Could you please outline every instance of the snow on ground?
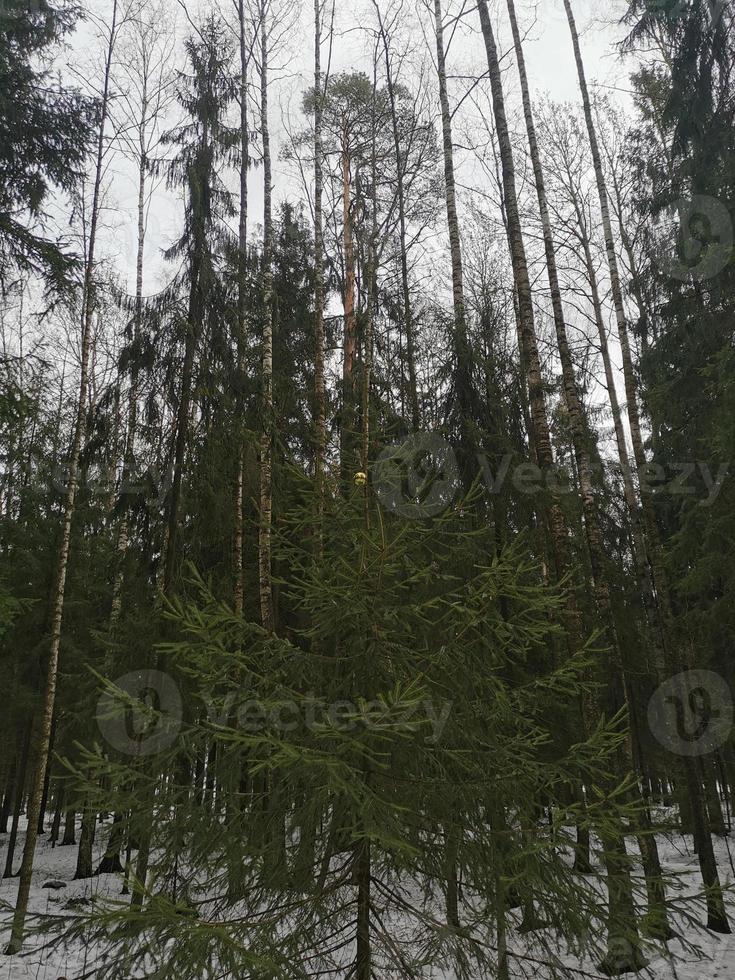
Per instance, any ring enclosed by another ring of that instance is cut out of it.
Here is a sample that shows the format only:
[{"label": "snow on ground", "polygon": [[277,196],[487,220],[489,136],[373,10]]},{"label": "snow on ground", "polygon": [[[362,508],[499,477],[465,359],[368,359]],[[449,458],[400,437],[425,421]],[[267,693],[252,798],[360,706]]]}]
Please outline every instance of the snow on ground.
[{"label": "snow on ground", "polygon": [[[30,903],[31,912],[58,914],[70,903],[98,894],[119,895],[122,883],[117,875],[106,875],[83,881],[73,881],[77,849],[73,846],[52,848],[45,836],[39,842]],[[690,952],[678,939],[669,943],[669,956],[652,959],[643,978],[654,980],[735,980],[735,936],[720,936],[696,929],[679,921],[676,926],[688,942],[702,950],[701,958]],[[14,957],[0,956],[0,980],[80,980],[85,977],[93,978],[90,953],[80,945],[67,949],[43,950],[41,939],[30,939],[20,955]],[[682,877],[682,895],[694,895],[700,890],[697,858],[693,852],[691,839],[675,835],[659,836],[659,847],[662,863],[666,871]],[[735,845],[727,839],[716,839],[715,843],[721,879],[725,886],[735,885]],[[570,969],[569,980],[584,980],[584,976],[598,976],[593,964],[564,955],[563,961]],[[530,962],[516,961],[512,973],[524,980],[543,980],[548,975],[545,969]],[[13,905],[17,888],[17,879],[0,880],[0,901]],[[509,946],[514,952],[535,956],[528,940],[510,933]],[[9,935],[9,915],[0,911],[0,949],[4,948]],[[453,974],[440,970],[424,976],[423,980],[453,980]],[[57,891],[41,888],[49,880],[63,881],[67,887]],[[729,894],[728,900],[731,922],[735,925],[735,894]],[[4,866],[7,836],[0,838],[0,867]],[[21,828],[16,854],[16,869],[20,861],[24,832]],[[99,859],[106,834],[99,834],[94,861]],[[202,980],[194,977],[183,977],[178,980]],[[478,976],[477,980],[489,980]]]}]

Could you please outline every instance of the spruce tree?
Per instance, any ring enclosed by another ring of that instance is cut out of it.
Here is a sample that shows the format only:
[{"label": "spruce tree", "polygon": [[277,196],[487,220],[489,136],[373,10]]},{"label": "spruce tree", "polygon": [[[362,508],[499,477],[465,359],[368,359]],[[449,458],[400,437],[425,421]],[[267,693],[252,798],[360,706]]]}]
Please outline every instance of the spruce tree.
[{"label": "spruce tree", "polygon": [[69,243],[44,230],[51,193],[56,189],[68,194],[74,191],[84,168],[84,162],[94,136],[95,102],[56,80],[48,62],[60,43],[74,28],[80,13],[78,8],[45,0],[6,0],[0,10],[0,281],[6,289],[20,275],[37,274],[50,290],[69,289],[80,268],[79,258],[71,251]]}]

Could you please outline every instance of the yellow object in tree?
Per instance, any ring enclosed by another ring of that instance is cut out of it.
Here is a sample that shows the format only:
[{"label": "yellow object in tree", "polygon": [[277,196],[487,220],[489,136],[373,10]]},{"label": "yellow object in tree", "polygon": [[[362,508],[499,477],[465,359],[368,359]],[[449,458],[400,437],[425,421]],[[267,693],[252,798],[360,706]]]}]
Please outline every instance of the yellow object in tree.
[{"label": "yellow object in tree", "polygon": [[355,474],[354,481],[356,486],[360,487],[364,486],[367,482],[367,475],[364,471],[359,471]]}]

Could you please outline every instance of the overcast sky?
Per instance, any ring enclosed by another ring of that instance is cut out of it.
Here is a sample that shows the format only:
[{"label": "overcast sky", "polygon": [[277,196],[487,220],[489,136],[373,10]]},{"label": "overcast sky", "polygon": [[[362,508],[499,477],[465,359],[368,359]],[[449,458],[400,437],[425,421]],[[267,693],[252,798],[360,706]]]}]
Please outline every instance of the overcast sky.
[{"label": "overcast sky", "polygon": [[[275,201],[304,196],[292,165],[279,157],[286,140],[285,124],[299,128],[301,93],[313,82],[312,0],[303,0],[298,19],[285,50],[277,57],[271,95],[271,121],[273,140]],[[578,101],[578,90],[569,34],[562,0],[517,0],[517,12],[525,38],[526,60],[535,97],[547,94],[557,101]],[[614,24],[623,3],[574,0],[589,78],[625,105],[629,64],[621,63],[615,46],[622,33]],[[117,153],[108,165],[106,230],[103,239],[103,249],[132,287],[135,271],[137,182],[134,169]],[[375,24],[371,0],[337,0],[336,32],[333,51],[333,71],[369,66],[370,38],[359,27]],[[155,292],[173,271],[160,259],[160,252],[177,236],[182,208],[178,192],[159,187],[151,208],[147,237],[146,292]],[[447,20],[464,5],[469,12],[455,34],[448,55],[449,75],[477,76],[486,69],[476,13],[470,0],[443,0]],[[406,38],[413,48],[413,60],[433,58],[431,20],[419,0],[407,23]],[[92,22],[80,26],[65,57],[92,79],[94,71],[90,63],[98,46]],[[262,219],[262,172],[255,170],[251,180],[251,225],[255,228]],[[507,53],[511,45],[504,0],[495,0],[494,8],[500,49]],[[459,180],[469,187],[478,179],[469,159],[458,149]],[[514,65],[509,54],[505,59],[505,82],[510,100],[517,100]],[[190,28],[178,0],[168,0],[172,14],[176,13],[178,34],[182,39]],[[185,0],[191,19],[217,6],[203,0]],[[471,82],[457,78],[450,83],[450,96],[455,105]],[[86,0],[96,17],[111,8],[111,0]],[[454,119],[457,136],[467,124],[465,109],[475,112],[467,101]],[[221,9],[231,18],[232,0],[219,0]],[[384,8],[390,0],[380,0]],[[272,0],[277,6],[285,0]]]}]

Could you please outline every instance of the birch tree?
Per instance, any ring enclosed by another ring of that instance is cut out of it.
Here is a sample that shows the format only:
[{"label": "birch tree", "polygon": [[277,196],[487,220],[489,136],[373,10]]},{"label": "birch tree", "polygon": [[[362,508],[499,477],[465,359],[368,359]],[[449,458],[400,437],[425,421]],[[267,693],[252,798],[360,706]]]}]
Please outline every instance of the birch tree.
[{"label": "birch tree", "polygon": [[[521,89],[530,155],[538,199],[557,342],[562,369],[564,399],[569,416],[577,469],[587,543],[591,562],[592,581],[597,607],[610,644],[613,659],[609,681],[618,688],[609,706],[613,713],[623,703],[629,700],[630,680],[626,675],[611,601],[610,570],[605,554],[597,502],[594,494],[592,452],[597,456],[597,448],[581,402],[567,335],[552,227],[547,200],[545,180],[536,134],[522,42],[513,0],[507,0]],[[646,872],[649,903],[649,927],[667,937],[672,934],[667,918],[666,902],[656,841],[648,826],[638,838]]]},{"label": "birch tree", "polygon": [[81,359],[76,417],[68,463],[60,542],[53,590],[50,602],[50,646],[38,739],[37,760],[28,803],[28,823],[11,936],[5,952],[11,955],[21,950],[34,863],[41,803],[49,754],[57,685],[66,581],[72,529],[78,488],[80,456],[85,437],[93,322],[96,308],[95,285],[97,238],[101,202],[104,160],[108,148],[106,131],[113,80],[112,75],[114,53],[121,28],[132,8],[113,0],[111,21],[103,27],[106,43],[103,72],[101,108],[94,165],[93,190],[82,292]]},{"label": "birch tree", "polygon": [[[576,24],[570,0],[564,0],[565,11],[568,19],[599,199],[610,280],[622,356],[628,417],[641,499],[644,523],[656,592],[668,646],[669,664],[675,668],[682,668],[685,662],[677,650],[673,636],[673,615],[671,607],[671,591],[665,569],[659,533],[646,472],[647,461],[643,441],[632,355],[609,204],[607,188]],[[686,758],[683,763],[692,810],[701,872],[707,891],[708,926],[715,931],[730,933],[702,792],[700,775],[694,761]]]}]

